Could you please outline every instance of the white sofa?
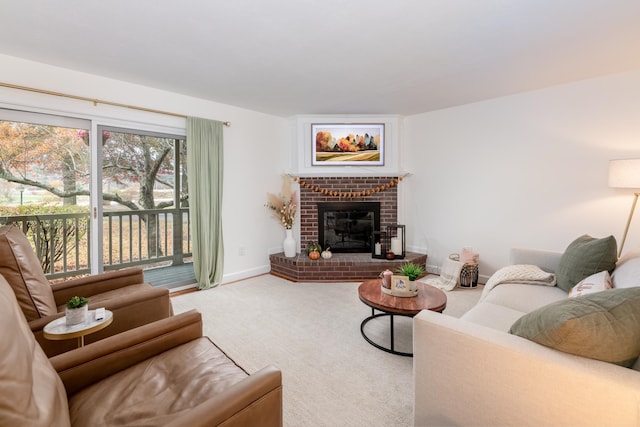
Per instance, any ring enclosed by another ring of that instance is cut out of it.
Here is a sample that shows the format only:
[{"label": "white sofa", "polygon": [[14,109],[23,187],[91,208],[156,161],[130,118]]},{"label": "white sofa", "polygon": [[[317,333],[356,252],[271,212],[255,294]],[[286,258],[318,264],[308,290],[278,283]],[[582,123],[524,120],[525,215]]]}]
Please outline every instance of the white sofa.
[{"label": "white sofa", "polygon": [[[640,426],[640,361],[630,368],[561,352],[509,333],[512,324],[523,315],[550,303],[567,298],[567,293],[557,287],[508,283],[496,286],[483,296],[477,305],[460,318],[424,310],[414,318],[414,426]],[[534,264],[549,272],[555,272],[563,253],[526,249],[511,249],[511,264]],[[640,286],[640,257],[628,261],[624,273],[619,263],[612,275],[614,287]]]}]

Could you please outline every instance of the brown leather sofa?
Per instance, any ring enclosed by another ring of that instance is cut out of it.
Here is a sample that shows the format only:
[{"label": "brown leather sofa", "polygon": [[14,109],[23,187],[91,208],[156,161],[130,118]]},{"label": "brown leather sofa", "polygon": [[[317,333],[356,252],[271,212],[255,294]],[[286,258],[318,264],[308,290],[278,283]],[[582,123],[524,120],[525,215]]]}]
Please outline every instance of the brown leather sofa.
[{"label": "brown leather sofa", "polygon": [[200,313],[192,311],[145,325],[48,359],[36,341],[6,280],[0,275],[0,412],[0,426],[110,426],[114,425],[183,426],[282,426],[282,373],[274,366],[268,366],[250,376],[202,334],[202,322]]},{"label": "brown leather sofa", "polygon": [[0,226],[0,272],[11,286],[33,333],[48,357],[73,349],[78,345],[76,339],[53,341],[44,338],[43,333],[44,325],[64,315],[66,301],[75,295],[89,298],[89,309],[103,307],[113,312],[113,323],[101,331],[85,336],[85,343],[94,342],[129,329],[171,316],[173,313],[168,290],[164,288],[156,288],[145,282],[142,269],[134,268],[121,270],[50,284],[43,273],[40,263],[27,238],[21,230],[15,225]]}]

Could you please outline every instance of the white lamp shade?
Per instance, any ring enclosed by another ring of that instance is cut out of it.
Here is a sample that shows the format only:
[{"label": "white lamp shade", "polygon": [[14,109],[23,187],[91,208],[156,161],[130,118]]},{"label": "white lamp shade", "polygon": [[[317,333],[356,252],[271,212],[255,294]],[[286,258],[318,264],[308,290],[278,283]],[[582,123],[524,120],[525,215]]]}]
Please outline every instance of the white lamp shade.
[{"label": "white lamp shade", "polygon": [[618,188],[640,188],[640,159],[622,159],[620,160],[610,160],[609,165],[609,174],[608,181],[609,187]]}]

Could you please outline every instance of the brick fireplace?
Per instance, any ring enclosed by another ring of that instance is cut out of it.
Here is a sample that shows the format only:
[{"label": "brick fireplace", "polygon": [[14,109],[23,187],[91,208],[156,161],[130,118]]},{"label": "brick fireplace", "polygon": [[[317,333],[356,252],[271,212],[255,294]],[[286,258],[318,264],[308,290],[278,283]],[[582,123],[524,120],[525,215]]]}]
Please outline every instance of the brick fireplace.
[{"label": "brick fireplace", "polygon": [[388,225],[397,223],[397,177],[389,176],[379,176],[377,177],[308,177],[300,178],[299,206],[300,216],[300,233],[301,253],[292,258],[286,258],[282,253],[270,255],[271,273],[295,281],[352,281],[377,277],[380,272],[386,269],[394,270],[404,263],[409,261],[426,265],[426,255],[408,252],[403,260],[390,261],[372,258],[370,253],[335,253],[331,259],[310,260],[306,254],[306,247],[309,242],[318,241],[318,202],[380,202],[380,227],[383,231]]},{"label": "brick fireplace", "polygon": [[[397,222],[397,185],[386,187],[395,177],[311,177],[301,178],[303,185],[300,186],[300,239],[302,252],[306,254],[306,245],[312,241],[318,241],[318,214],[317,203],[322,202],[334,202],[338,201],[351,202],[380,202],[380,225],[383,230],[389,225]],[[361,194],[365,192],[364,196],[350,197],[337,197],[330,194]],[[372,194],[366,195],[367,190]]]}]

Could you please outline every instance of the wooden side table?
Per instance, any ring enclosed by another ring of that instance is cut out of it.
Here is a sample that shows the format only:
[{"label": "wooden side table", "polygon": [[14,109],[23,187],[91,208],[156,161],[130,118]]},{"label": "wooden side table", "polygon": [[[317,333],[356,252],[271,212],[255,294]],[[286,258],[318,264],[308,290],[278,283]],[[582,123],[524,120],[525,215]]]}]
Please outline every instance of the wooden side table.
[{"label": "wooden side table", "polygon": [[102,330],[111,324],[113,319],[113,313],[109,310],[105,310],[105,315],[103,319],[95,320],[95,310],[88,310],[87,319],[84,323],[66,326],[66,316],[57,319],[47,324],[44,328],[44,338],[51,340],[63,340],[77,338],[78,347],[84,347],[84,336]]}]

